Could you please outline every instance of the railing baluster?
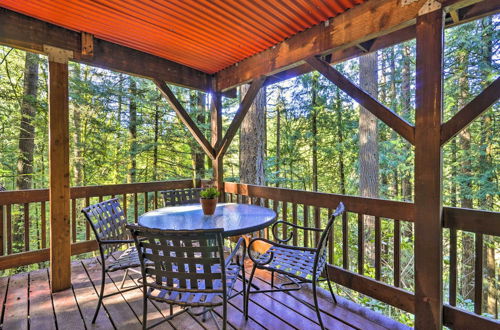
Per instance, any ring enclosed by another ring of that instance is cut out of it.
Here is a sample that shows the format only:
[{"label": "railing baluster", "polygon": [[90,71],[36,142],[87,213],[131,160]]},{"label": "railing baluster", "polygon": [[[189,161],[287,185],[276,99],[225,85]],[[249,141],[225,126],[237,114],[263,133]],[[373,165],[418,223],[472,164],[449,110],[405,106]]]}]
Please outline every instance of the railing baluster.
[{"label": "railing baluster", "polygon": [[358,273],[362,275],[364,274],[364,241],[365,243],[364,234],[364,219],[363,214],[358,214]]},{"label": "railing baluster", "polygon": [[394,286],[399,287],[400,287],[401,283],[400,282],[400,260],[401,254],[400,250],[401,232],[401,224],[399,220],[394,220],[394,238],[393,236],[394,242]]},{"label": "railing baluster", "polygon": [[[315,229],[316,228],[321,228],[321,210],[319,207],[315,207],[314,210]],[[315,237],[314,246],[318,246],[317,245],[320,239],[320,234],[319,232],[315,232]]]},{"label": "railing baluster", "polygon": [[138,219],[138,194],[136,193],[134,193],[134,222],[137,223]]},{"label": "railing baluster", "polygon": [[0,256],[4,255],[4,214],[4,205],[0,205]]},{"label": "railing baluster", "polygon": [[103,195],[99,196],[98,201],[99,199],[99,203],[103,202],[103,196],[101,196]]},{"label": "railing baluster", "polygon": [[[266,227],[264,230],[264,237],[265,239],[269,239],[270,235],[269,237],[269,227]],[[270,199],[265,199],[264,202],[264,207],[269,208],[270,205],[269,200]]]},{"label": "railing baluster", "polygon": [[[297,225],[297,205],[298,204],[294,203],[292,205],[292,220],[293,224]],[[297,238],[298,233],[297,228],[293,228],[293,245],[296,246],[298,245],[298,236]]]},{"label": "railing baluster", "polygon": [[[304,223],[304,227],[308,227],[309,226],[308,221],[309,223],[309,206],[307,205],[303,205]],[[309,247],[309,238],[308,231],[303,231],[304,242],[304,246],[307,247]]]},{"label": "railing baluster", "polygon": [[457,233],[456,229],[450,229],[450,259],[449,268],[450,266],[449,273],[449,304],[452,306],[456,306],[457,298]]},{"label": "railing baluster", "polygon": [[[283,221],[287,221],[287,202],[282,202],[282,215]],[[286,238],[287,236],[287,227],[288,226],[284,225],[282,227],[282,239]]]},{"label": "railing baluster", "polygon": [[127,194],[123,194],[122,197],[122,205],[125,218],[128,220],[127,203]]},{"label": "railing baluster", "polygon": [[149,199],[148,196],[148,192],[144,192],[144,212],[147,212],[148,210]]},{"label": "railing baluster", "polygon": [[342,214],[342,238],[343,242],[342,243],[343,263],[343,268],[345,269],[349,269],[349,263],[348,242],[348,238],[349,240],[348,233],[348,215],[347,211]]},{"label": "railing baluster", "polygon": [[76,220],[76,199],[72,199],[71,202],[71,219],[72,237],[72,241],[73,243],[76,242],[77,235]]},{"label": "railing baluster", "polygon": [[46,228],[47,230],[46,223],[46,202],[44,201],[42,202],[41,203],[41,246],[42,248],[46,248],[46,238],[47,240],[46,233]]},{"label": "railing baluster", "polygon": [[154,194],[154,208],[157,209],[158,209],[158,191],[155,191]]},{"label": "railing baluster", "polygon": [[[88,222],[89,221],[85,221],[86,225],[86,240],[90,240],[90,226]],[[87,208],[90,204],[90,199],[91,198],[87,197],[85,199],[85,205]]]},{"label": "railing baluster", "polygon": [[12,206],[13,205],[9,204],[7,205],[6,206],[6,210],[7,230],[7,234],[6,232],[7,240],[7,254],[12,254]]},{"label": "railing baluster", "polygon": [[375,279],[377,280],[381,280],[381,222],[380,217],[375,217]]},{"label": "railing baluster", "polygon": [[24,203],[23,207],[24,219],[24,251],[29,251],[30,249],[30,220],[29,203]]},{"label": "railing baluster", "polygon": [[[335,224],[335,220],[334,223],[332,225],[331,233],[328,239],[329,239],[329,243],[328,241],[329,247],[329,260],[328,262],[333,265],[335,264],[334,251],[334,242]],[[333,213],[333,211],[332,209],[328,209],[328,219],[329,221]]]},{"label": "railing baluster", "polygon": [[474,288],[475,292],[474,297],[474,311],[477,315],[482,313],[482,304],[483,282],[483,234],[479,233],[475,233],[475,277]]}]

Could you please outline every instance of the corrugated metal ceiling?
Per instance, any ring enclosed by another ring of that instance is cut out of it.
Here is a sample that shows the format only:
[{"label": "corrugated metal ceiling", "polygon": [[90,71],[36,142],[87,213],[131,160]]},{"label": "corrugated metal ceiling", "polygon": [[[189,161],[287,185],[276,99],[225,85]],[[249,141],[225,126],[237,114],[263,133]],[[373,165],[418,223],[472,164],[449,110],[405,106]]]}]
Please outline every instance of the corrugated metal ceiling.
[{"label": "corrugated metal ceiling", "polygon": [[272,46],[301,31],[337,15],[366,0],[174,0],[122,0],[118,1],[108,0],[0,0],[0,6],[73,30],[91,33],[99,38],[159,56],[209,73],[214,73]]}]

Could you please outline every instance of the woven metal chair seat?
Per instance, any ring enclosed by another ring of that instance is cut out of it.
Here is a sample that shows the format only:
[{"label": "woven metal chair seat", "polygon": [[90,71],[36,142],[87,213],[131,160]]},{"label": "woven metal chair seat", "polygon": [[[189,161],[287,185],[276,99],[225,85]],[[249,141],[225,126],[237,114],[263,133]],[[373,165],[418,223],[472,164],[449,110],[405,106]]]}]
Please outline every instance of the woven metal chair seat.
[{"label": "woven metal chair seat", "polygon": [[[107,263],[109,264],[106,269],[107,272],[112,272],[120,270],[128,269],[129,268],[140,267],[140,260],[137,251],[136,246],[130,247],[125,250],[118,258],[112,257],[114,258],[108,258]],[[146,261],[150,264],[152,262]]]},{"label": "woven metal chair seat", "polygon": [[[306,251],[294,249],[293,247],[289,248],[285,248],[276,246],[272,246],[263,254],[258,257],[259,262],[263,263],[270,258],[271,253],[274,255],[270,263],[264,264],[258,264],[257,268],[273,270],[277,272],[303,280],[312,281],[313,277],[313,268],[316,251]],[[318,277],[323,269],[322,265],[324,265],[326,258],[326,250],[320,257],[319,263],[321,267],[318,267]]]},{"label": "woven metal chair seat", "polygon": [[[187,305],[195,307],[208,305],[213,306],[218,304],[213,302],[214,298],[223,296],[219,293],[195,292],[196,291],[207,289],[203,280],[198,280],[197,285],[193,287],[190,282],[192,280],[187,280],[185,285],[187,286],[181,290],[193,290],[193,292],[177,291],[175,289],[171,290],[150,288],[148,292],[149,298],[155,300],[172,304]],[[226,266],[226,271],[227,295],[230,296],[237,279],[238,273],[241,269],[240,266],[234,264]],[[212,284],[213,286],[212,290],[222,290],[222,280],[215,280]],[[211,273],[220,273],[220,265],[213,265]],[[179,279],[173,279],[174,287],[179,287]],[[203,269],[201,267],[197,269],[197,273],[203,273]],[[219,305],[223,304],[222,298]],[[154,286],[154,283],[149,283],[153,286]]]}]

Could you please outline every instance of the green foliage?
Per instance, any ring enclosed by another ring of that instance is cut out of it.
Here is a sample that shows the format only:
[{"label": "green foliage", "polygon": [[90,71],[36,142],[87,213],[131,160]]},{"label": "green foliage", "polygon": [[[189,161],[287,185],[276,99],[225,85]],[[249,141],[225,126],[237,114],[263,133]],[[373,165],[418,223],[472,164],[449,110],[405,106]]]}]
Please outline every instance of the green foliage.
[{"label": "green foliage", "polygon": [[210,187],[201,191],[200,194],[201,198],[206,199],[213,199],[219,196],[220,194],[220,192],[214,187]]}]

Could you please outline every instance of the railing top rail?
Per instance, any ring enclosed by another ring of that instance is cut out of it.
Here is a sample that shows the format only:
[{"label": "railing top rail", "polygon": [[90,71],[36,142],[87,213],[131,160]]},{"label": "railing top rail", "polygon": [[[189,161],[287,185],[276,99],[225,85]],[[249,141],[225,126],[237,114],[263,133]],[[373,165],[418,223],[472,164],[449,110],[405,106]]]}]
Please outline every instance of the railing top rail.
[{"label": "railing top rail", "polygon": [[[172,181],[165,181],[138,183],[90,186],[72,187],[70,189],[71,198],[81,198],[98,196],[117,195],[128,193],[138,193],[168,189],[189,188],[195,187],[192,180],[174,180]],[[29,190],[3,191],[0,192],[0,205],[17,204],[48,201],[49,199],[49,189],[31,189]]]},{"label": "railing top rail", "polygon": [[408,221],[414,221],[414,204],[412,203],[354,196],[343,195],[328,193],[314,192],[281,188],[252,185],[228,182],[225,182],[225,192],[282,201],[299,204],[303,204],[326,208],[334,209],[340,201],[344,202],[347,211],[363,214]]}]

